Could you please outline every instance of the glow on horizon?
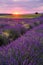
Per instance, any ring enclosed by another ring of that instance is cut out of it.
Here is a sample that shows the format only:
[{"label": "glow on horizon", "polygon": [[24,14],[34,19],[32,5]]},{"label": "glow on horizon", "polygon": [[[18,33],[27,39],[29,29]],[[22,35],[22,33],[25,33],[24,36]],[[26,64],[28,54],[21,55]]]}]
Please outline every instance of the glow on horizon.
[{"label": "glow on horizon", "polygon": [[28,11],[25,9],[18,7],[14,8],[14,10],[12,12],[12,14],[27,14],[32,12]]},{"label": "glow on horizon", "polygon": [[21,13],[18,12],[14,12],[11,14],[16,14],[17,15]]}]

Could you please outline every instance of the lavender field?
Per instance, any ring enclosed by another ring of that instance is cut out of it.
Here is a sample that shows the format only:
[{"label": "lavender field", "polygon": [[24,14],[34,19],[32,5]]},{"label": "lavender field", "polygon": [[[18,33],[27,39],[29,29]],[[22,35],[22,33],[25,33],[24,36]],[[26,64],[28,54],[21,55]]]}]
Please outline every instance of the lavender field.
[{"label": "lavender field", "polygon": [[0,18],[0,65],[43,65],[43,15],[41,15],[41,16],[33,18],[16,18],[18,19],[14,18]]}]

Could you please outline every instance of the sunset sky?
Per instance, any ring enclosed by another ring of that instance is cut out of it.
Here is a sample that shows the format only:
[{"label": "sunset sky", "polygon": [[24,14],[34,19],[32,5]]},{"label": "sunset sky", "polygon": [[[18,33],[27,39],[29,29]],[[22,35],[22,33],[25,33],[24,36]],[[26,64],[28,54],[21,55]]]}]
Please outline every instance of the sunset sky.
[{"label": "sunset sky", "polygon": [[37,12],[42,13],[43,13],[43,0],[0,0],[0,13],[16,13],[16,12],[20,14],[33,13],[37,11]]}]

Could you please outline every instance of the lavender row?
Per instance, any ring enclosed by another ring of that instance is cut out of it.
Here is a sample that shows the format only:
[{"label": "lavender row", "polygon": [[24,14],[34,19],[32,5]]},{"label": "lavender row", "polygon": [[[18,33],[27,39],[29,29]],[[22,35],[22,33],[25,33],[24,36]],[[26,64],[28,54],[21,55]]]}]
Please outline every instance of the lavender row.
[{"label": "lavender row", "polygon": [[[0,60],[1,61],[0,64],[4,65],[2,64],[6,65],[10,65],[8,64],[13,65],[43,65],[43,34],[37,33],[38,32],[28,31],[25,35],[18,39],[12,42],[10,42],[12,43],[7,46],[2,48],[0,48],[0,57],[1,55]],[[3,51],[4,51],[4,52],[3,53]]]},{"label": "lavender row", "polygon": [[[7,24],[6,25],[4,24],[4,25],[2,25],[3,28],[0,30],[0,33],[4,33],[5,34],[4,32],[7,32],[8,31],[8,34],[7,35],[9,35],[10,34],[10,36],[11,37],[10,40],[12,40],[12,37],[13,37],[13,41],[15,39],[15,35],[16,35],[16,38],[20,37],[22,35],[27,31],[37,26],[40,25],[40,21],[37,21],[38,20],[38,18],[37,19],[35,18],[34,21],[32,19],[24,19],[26,22],[23,22],[24,21],[16,23],[15,22],[13,23],[14,24],[14,26],[11,25],[12,23],[10,22],[10,24],[9,25]],[[31,21],[32,23],[31,25],[27,24],[27,22]],[[9,33],[10,30],[12,33],[11,34]],[[7,41],[9,38],[7,38]],[[18,19],[16,21],[18,21]],[[12,29],[14,29],[12,30]],[[14,34],[12,35],[12,34]],[[21,19],[20,19],[21,20]],[[35,21],[35,22],[34,21]],[[34,23],[33,22],[34,22]],[[5,26],[5,27],[4,27]],[[17,33],[16,32],[17,32]],[[1,38],[2,39],[2,38]]]}]

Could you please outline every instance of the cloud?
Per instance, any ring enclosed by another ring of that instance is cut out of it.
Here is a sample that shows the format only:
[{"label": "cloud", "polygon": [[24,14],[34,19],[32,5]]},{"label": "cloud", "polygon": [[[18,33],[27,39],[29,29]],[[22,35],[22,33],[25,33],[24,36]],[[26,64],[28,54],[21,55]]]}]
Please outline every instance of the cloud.
[{"label": "cloud", "polygon": [[24,12],[31,12],[29,13],[36,11],[43,12],[43,7],[42,9],[43,5],[43,0],[16,0],[18,1],[10,0],[0,0],[0,14],[2,12],[6,12],[11,13],[13,11],[17,11],[21,12],[19,11]]},{"label": "cloud", "polygon": [[35,11],[42,12],[43,12],[43,6],[41,6],[39,7],[31,9],[35,12]]}]

